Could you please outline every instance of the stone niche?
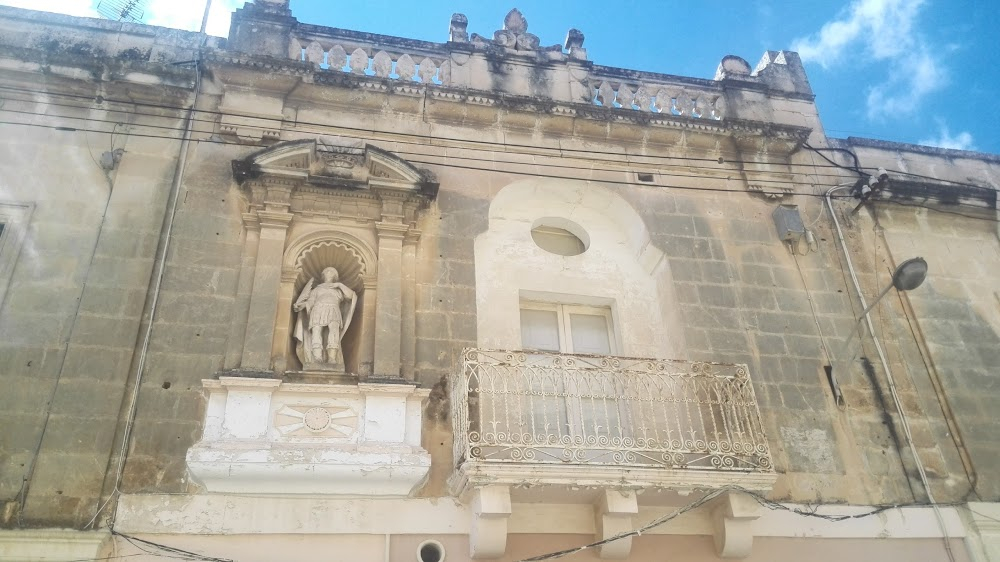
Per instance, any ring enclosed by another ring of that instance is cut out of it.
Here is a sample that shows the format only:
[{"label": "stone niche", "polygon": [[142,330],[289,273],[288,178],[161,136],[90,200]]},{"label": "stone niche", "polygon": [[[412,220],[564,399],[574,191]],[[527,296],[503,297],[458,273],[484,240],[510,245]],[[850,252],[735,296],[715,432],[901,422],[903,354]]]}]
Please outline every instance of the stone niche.
[{"label": "stone niche", "polygon": [[[415,251],[421,234],[415,227],[417,213],[436,195],[437,185],[432,176],[390,153],[354,139],[326,138],[281,143],[233,163],[234,175],[249,198],[248,212],[243,215],[246,235],[233,333],[227,355],[227,368],[242,371],[276,372],[303,382],[345,382],[369,377],[412,380],[415,339],[414,283]],[[307,286],[321,286],[326,268],[335,268],[343,299],[340,314],[345,330],[341,343],[342,362],[327,358],[330,331],[325,331],[308,346],[302,332],[311,332],[300,316]],[[322,353],[310,353],[318,343]]]},{"label": "stone niche", "polygon": [[422,403],[429,393],[413,384],[415,339],[415,256],[420,232],[415,228],[417,213],[436,195],[437,185],[432,176],[390,153],[354,139],[324,138],[279,143],[233,163],[233,174],[248,198],[242,265],[224,373],[202,382],[209,396],[203,438],[188,451],[187,460],[192,477],[210,492],[280,494],[407,495],[427,476],[431,457],[420,445]]}]

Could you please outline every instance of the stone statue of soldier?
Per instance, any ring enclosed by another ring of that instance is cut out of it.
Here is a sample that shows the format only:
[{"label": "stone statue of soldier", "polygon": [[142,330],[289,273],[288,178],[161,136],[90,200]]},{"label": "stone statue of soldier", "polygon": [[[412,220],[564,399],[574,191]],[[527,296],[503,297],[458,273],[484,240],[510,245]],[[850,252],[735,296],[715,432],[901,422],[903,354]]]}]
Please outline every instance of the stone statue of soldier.
[{"label": "stone statue of soldier", "polygon": [[339,281],[339,273],[334,267],[327,267],[321,272],[323,282],[314,286],[314,279],[310,279],[293,305],[293,311],[297,313],[293,337],[300,343],[296,346],[297,355],[306,369],[317,369],[339,371],[344,371],[345,367],[341,344],[343,338],[349,326],[356,306],[357,296],[355,292]]}]

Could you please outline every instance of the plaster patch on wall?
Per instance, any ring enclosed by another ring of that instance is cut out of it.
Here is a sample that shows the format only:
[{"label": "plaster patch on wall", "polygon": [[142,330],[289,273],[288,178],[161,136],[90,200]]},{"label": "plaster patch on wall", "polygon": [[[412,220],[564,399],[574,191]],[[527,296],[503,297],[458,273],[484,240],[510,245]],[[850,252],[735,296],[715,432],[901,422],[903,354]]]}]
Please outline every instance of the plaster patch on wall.
[{"label": "plaster patch on wall", "polygon": [[822,429],[808,429],[804,430],[788,427],[781,427],[780,431],[790,462],[790,467],[794,472],[839,473],[833,454],[835,444],[828,432]]}]

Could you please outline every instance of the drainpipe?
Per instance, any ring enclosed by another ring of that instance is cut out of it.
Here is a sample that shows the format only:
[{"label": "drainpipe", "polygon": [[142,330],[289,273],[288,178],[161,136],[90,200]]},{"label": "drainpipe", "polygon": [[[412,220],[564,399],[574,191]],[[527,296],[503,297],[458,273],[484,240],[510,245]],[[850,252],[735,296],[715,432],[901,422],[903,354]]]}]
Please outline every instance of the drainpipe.
[{"label": "drainpipe", "polygon": [[843,232],[832,202],[832,194],[836,191],[846,189],[846,186],[835,186],[826,192],[825,199],[836,229],[837,238],[844,256],[857,295],[861,304],[866,309],[863,315],[885,373],[888,385],[900,422],[907,444],[911,451],[922,485],[925,490],[928,500],[932,507],[944,539],[944,546],[951,561],[955,560],[951,547],[947,529],[942,513],[933,496],[924,467],[916,450],[907,418],[897,392],[893,377],[884,352],[874,329],[867,303],[850,256]]}]

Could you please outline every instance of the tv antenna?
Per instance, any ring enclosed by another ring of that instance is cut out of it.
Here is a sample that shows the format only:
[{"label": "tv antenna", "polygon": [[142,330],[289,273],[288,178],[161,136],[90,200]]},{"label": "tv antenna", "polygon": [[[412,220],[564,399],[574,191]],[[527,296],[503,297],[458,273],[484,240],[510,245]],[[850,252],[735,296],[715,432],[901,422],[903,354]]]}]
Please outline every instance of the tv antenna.
[{"label": "tv antenna", "polygon": [[135,23],[143,23],[143,18],[146,8],[146,4],[148,0],[100,0],[96,8],[99,14],[106,19],[124,22]]}]

